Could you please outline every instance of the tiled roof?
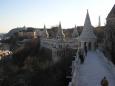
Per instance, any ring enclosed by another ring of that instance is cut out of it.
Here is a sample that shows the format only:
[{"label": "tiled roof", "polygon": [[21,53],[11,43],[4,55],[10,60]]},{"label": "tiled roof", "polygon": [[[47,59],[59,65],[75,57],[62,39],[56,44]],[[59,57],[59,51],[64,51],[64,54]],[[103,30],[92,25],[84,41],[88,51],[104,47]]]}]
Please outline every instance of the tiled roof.
[{"label": "tiled roof", "polygon": [[115,17],[115,4],[112,9],[108,15],[107,18],[111,18]]}]

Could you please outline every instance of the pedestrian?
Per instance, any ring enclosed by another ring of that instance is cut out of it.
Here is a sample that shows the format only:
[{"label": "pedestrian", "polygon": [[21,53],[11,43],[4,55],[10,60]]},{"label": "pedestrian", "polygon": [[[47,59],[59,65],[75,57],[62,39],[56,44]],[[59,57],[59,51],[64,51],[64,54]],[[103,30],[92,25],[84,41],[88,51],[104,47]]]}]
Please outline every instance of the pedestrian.
[{"label": "pedestrian", "polygon": [[78,52],[81,64],[85,63],[84,62],[84,56],[82,50],[79,50],[79,54]]},{"label": "pedestrian", "polygon": [[109,86],[109,83],[107,79],[106,78],[105,76],[101,81],[101,86]]},{"label": "pedestrian", "polygon": [[85,52],[86,57],[87,55],[87,48],[86,44],[84,48]]}]

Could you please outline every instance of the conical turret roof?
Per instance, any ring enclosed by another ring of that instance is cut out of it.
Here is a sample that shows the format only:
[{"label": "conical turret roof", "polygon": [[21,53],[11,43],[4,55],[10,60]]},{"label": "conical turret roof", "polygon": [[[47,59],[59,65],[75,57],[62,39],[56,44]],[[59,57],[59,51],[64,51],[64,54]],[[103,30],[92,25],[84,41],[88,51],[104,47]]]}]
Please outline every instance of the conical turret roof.
[{"label": "conical turret roof", "polygon": [[88,10],[87,9],[86,19],[85,20],[84,27],[92,26],[91,25],[91,23]]},{"label": "conical turret roof", "polygon": [[64,34],[61,26],[61,22],[59,22],[59,25],[57,33],[57,37],[58,39],[62,39],[65,38],[65,34]]},{"label": "conical turret roof", "polygon": [[112,9],[108,15],[107,18],[115,18],[115,4]]},{"label": "conical turret roof", "polygon": [[93,31],[93,25],[92,27],[90,19],[89,14],[87,9],[87,12],[86,17],[83,29],[81,34],[79,38],[80,41],[84,41],[87,42],[92,41],[96,39],[96,37]]},{"label": "conical turret roof", "polygon": [[73,38],[77,38],[79,35],[76,25],[75,26],[75,27],[73,31],[72,36]]},{"label": "conical turret roof", "polygon": [[42,34],[42,38],[49,38],[49,34],[48,34],[45,24],[44,26],[43,33]]}]

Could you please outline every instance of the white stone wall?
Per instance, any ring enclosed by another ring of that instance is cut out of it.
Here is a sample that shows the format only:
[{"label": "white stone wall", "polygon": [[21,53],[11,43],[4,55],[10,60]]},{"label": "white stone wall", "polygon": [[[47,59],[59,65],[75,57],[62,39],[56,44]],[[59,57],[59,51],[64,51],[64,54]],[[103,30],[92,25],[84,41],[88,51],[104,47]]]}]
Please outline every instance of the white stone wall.
[{"label": "white stone wall", "polygon": [[[58,52],[57,54],[58,51],[63,49],[66,48],[77,49],[78,47],[78,39],[77,38],[73,38],[66,40],[67,39],[63,40],[58,40],[53,38],[51,39],[45,38],[41,38],[41,47],[44,47],[52,50],[52,57],[54,61],[57,61],[59,56],[58,54],[57,56]],[[63,55],[63,52],[62,53]]]}]

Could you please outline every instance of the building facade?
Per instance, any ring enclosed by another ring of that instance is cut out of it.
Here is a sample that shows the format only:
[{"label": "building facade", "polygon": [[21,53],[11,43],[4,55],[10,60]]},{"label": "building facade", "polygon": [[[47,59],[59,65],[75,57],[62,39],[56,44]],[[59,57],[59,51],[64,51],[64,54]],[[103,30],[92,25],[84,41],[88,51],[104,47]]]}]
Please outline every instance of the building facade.
[{"label": "building facade", "polygon": [[[113,61],[114,61],[115,64],[114,54],[115,56],[114,52],[115,54],[115,4],[112,9],[108,15],[106,19],[106,24],[104,32],[104,48],[106,51],[105,55],[106,53],[108,57],[111,57],[110,59]],[[109,55],[110,56],[108,56],[108,55]]]},{"label": "building facade", "polygon": [[33,29],[24,27],[23,26],[24,30],[18,32],[18,37],[31,38],[29,39],[33,38],[37,38],[37,32]]},{"label": "building facade", "polygon": [[44,47],[49,49],[52,50],[52,59],[55,61],[57,61],[59,57],[66,55],[68,52],[67,53],[66,49],[71,49],[75,51],[76,52],[78,48],[83,48],[83,50],[85,45],[89,48],[90,46],[93,51],[95,48],[96,41],[97,39],[93,31],[94,29],[92,25],[91,24],[91,23],[88,11],[87,12],[87,13],[83,29],[80,35],[80,37],[78,31],[76,27],[75,25],[75,27],[72,34],[71,33],[71,38],[69,38],[69,39],[65,37],[65,35],[61,26],[61,23],[59,23],[58,30],[56,34],[56,37],[54,38],[49,38],[49,35],[45,26],[44,27],[43,33],[41,37],[41,47]]},{"label": "building facade", "polygon": [[60,57],[65,56],[67,53],[66,49],[68,48],[73,50],[76,51],[78,47],[78,37],[79,37],[76,26],[75,27],[75,28],[72,34],[72,38],[69,39],[65,37],[65,35],[61,26],[61,22],[58,27],[58,32],[57,30],[56,37],[54,38],[49,38],[49,35],[45,26],[44,27],[43,33],[40,38],[41,40],[40,39],[41,43],[41,47],[44,47],[50,49],[52,52],[52,57],[53,61],[57,61],[59,58]]}]

